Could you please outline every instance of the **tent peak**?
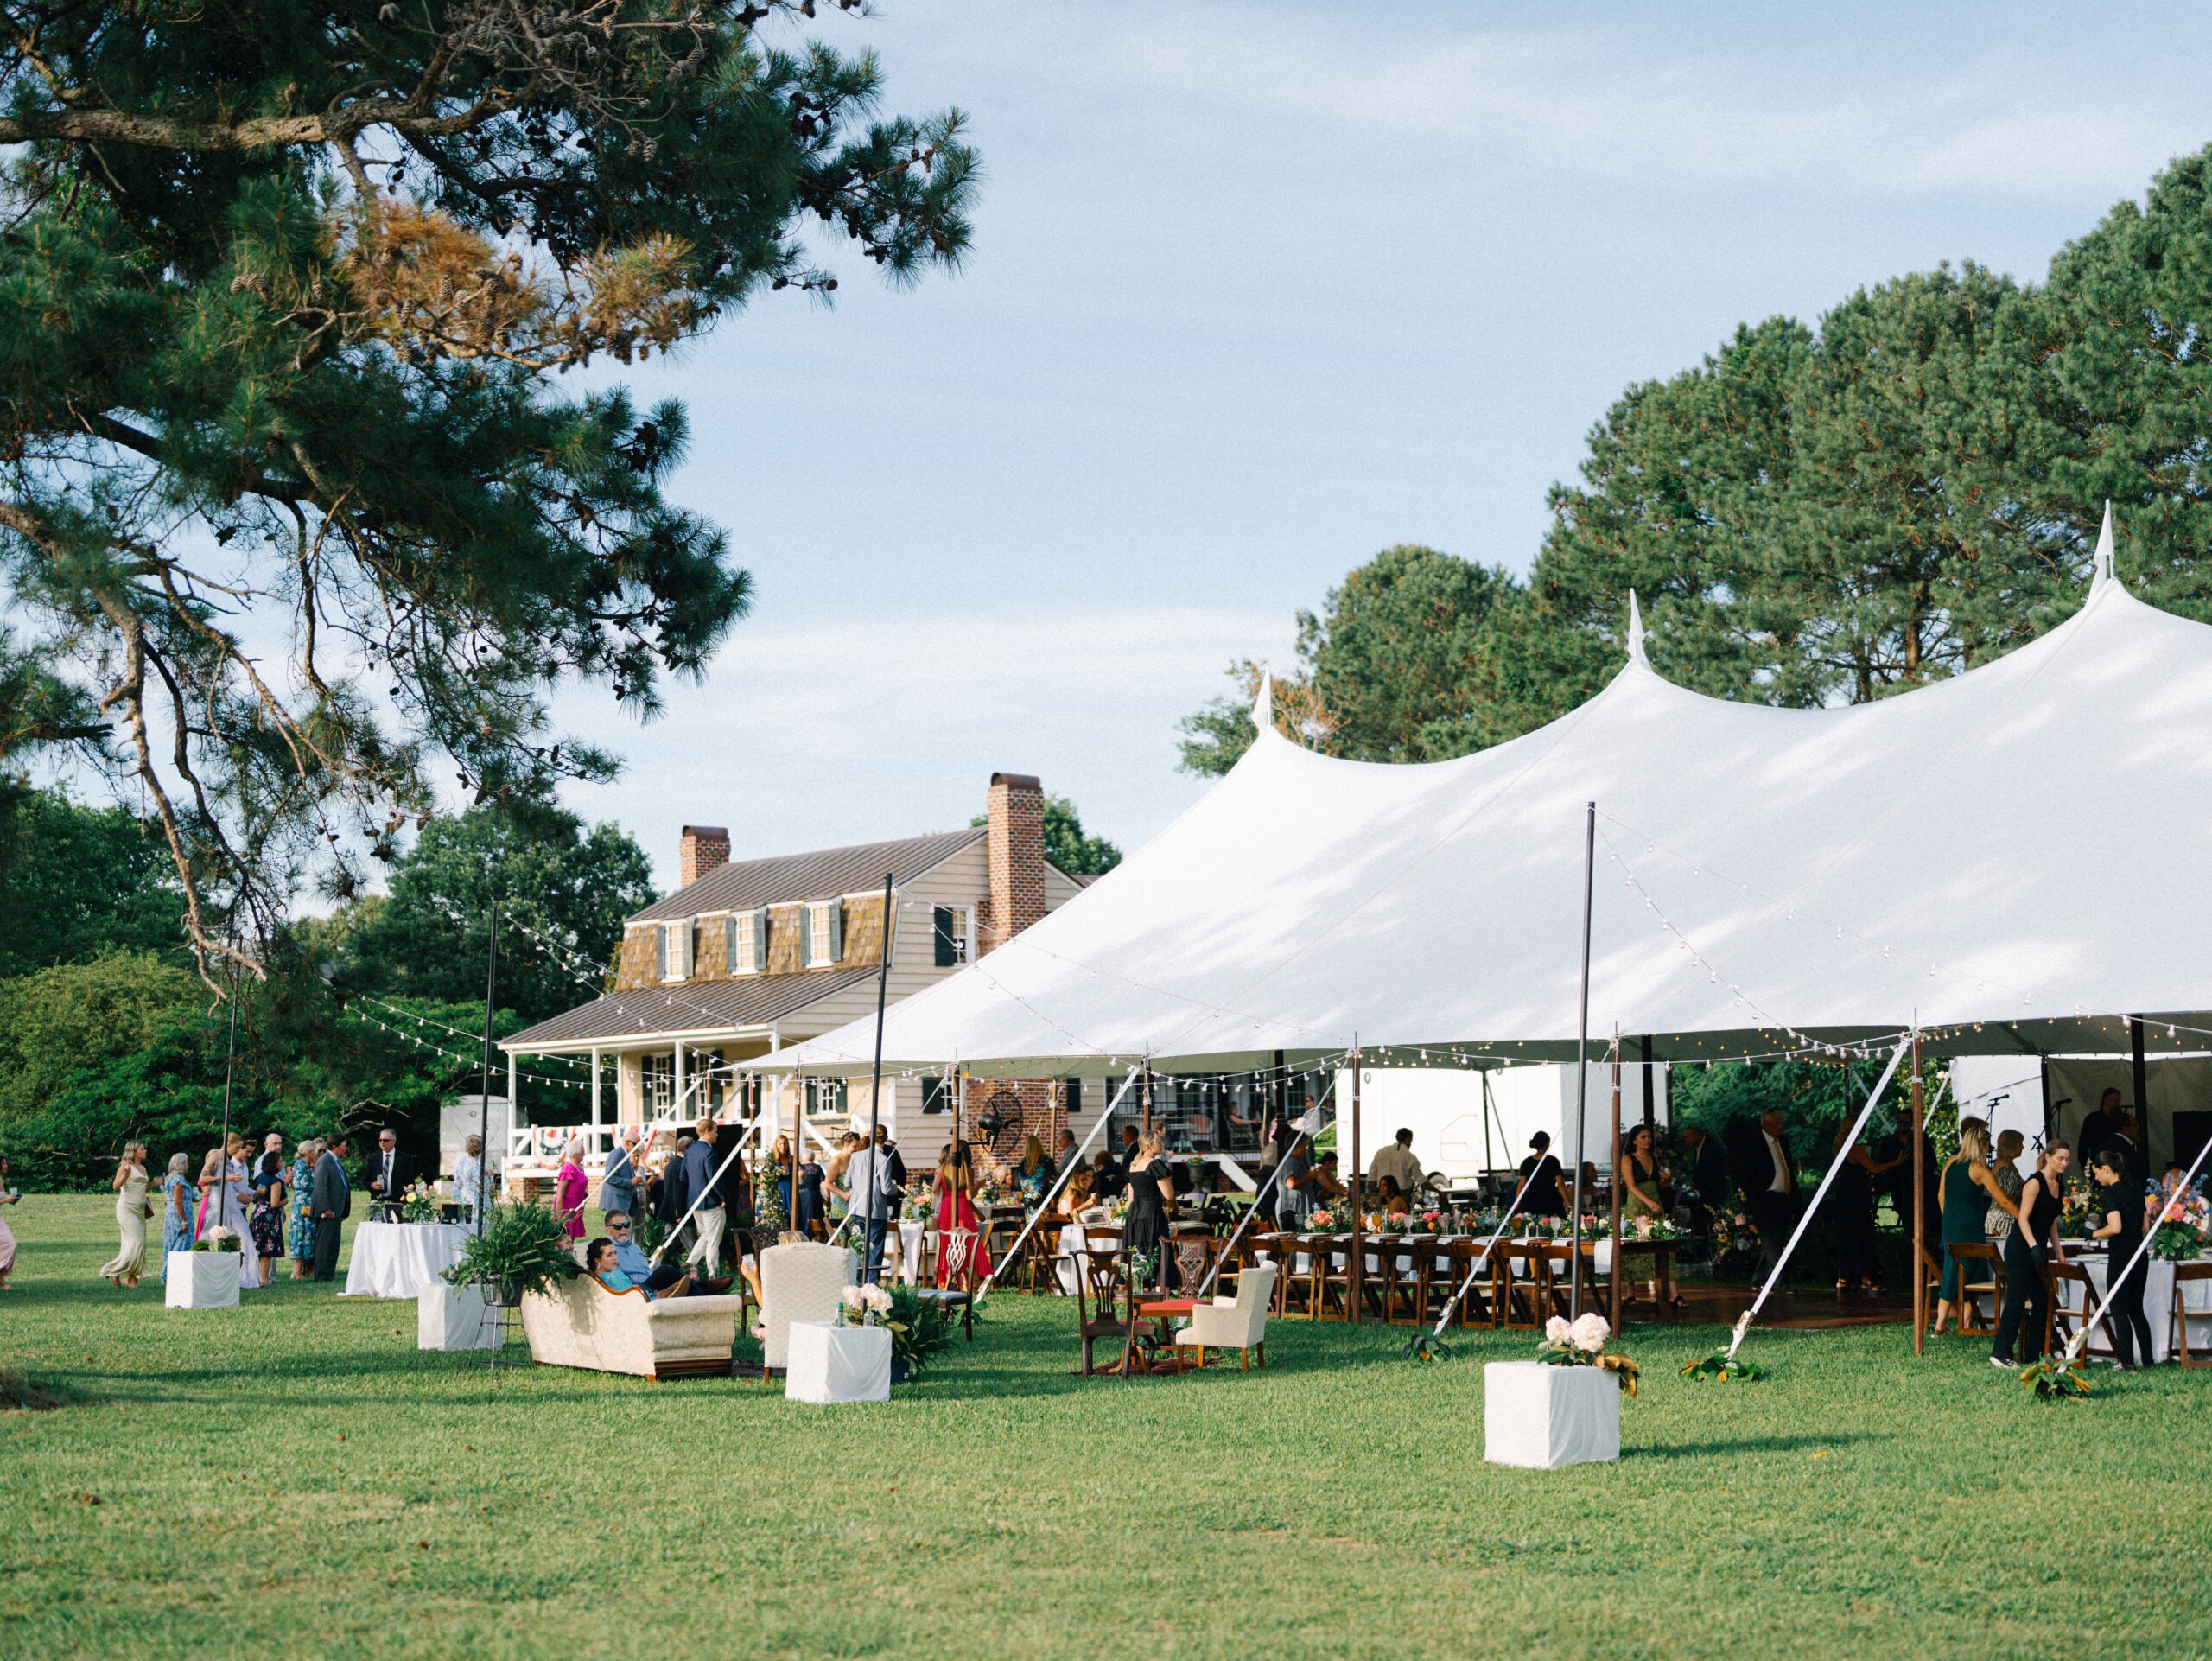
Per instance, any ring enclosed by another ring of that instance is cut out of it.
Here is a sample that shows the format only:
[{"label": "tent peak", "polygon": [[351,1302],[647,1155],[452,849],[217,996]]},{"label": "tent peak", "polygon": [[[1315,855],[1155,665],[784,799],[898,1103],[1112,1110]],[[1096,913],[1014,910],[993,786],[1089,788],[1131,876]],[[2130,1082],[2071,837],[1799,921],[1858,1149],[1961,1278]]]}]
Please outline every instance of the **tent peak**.
[{"label": "tent peak", "polygon": [[1274,726],[1272,682],[1270,674],[1264,668],[1261,672],[1257,693],[1250,712],[1250,716],[1256,732],[1263,735],[1272,730]]},{"label": "tent peak", "polygon": [[2101,526],[2094,557],[2092,594],[2095,594],[2114,577],[2114,544],[2113,519],[2111,503],[2108,498],[2105,503]]},{"label": "tent peak", "polygon": [[1632,588],[1629,592],[1629,614],[1626,634],[1626,642],[1629,659],[1631,663],[1649,667],[1645,648],[1645,631],[1636,592]]}]

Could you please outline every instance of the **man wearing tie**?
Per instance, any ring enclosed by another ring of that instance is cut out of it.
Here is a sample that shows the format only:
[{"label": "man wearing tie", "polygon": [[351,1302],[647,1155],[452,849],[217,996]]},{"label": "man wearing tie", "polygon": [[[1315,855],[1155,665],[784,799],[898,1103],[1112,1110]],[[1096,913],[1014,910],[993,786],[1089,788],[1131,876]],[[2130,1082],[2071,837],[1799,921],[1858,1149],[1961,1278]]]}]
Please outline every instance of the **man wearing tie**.
[{"label": "man wearing tie", "polygon": [[346,1145],[343,1136],[333,1136],[317,1160],[313,1172],[310,1207],[315,1225],[315,1280],[327,1282],[334,1279],[343,1220],[350,1211],[350,1185],[343,1168],[342,1159]]},{"label": "man wearing tie", "polygon": [[608,1216],[619,1212],[628,1217],[636,1215],[636,1148],[640,1136],[638,1126],[626,1124],[620,1130],[616,1148],[609,1158],[601,1187],[600,1207]]},{"label": "man wearing tie", "polygon": [[[1778,1111],[1767,1110],[1758,1122],[1764,1159],[1756,1166],[1747,1160],[1746,1168],[1766,1180],[1748,1183],[1753,1220],[1761,1242],[1756,1282],[1763,1287],[1779,1268],[1781,1253],[1797,1214],[1797,1184],[1795,1171],[1781,1138],[1784,1121]],[[1786,1296],[1786,1287],[1776,1286],[1775,1295]]]},{"label": "man wearing tie", "polygon": [[375,1198],[371,1204],[377,1210],[396,1219],[399,1204],[417,1174],[414,1156],[397,1149],[396,1133],[389,1127],[378,1131],[378,1150],[370,1161],[368,1189]]}]

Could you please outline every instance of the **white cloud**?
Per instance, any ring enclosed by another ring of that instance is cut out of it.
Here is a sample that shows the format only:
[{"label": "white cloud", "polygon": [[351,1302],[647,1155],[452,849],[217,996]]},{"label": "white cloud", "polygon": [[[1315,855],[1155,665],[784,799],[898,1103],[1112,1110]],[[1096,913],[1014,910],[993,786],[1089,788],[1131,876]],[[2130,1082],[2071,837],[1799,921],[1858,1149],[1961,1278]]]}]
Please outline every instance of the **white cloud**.
[{"label": "white cloud", "polygon": [[1088,828],[1131,848],[1159,830],[1205,786],[1175,773],[1176,720],[1228,688],[1222,672],[1235,655],[1290,659],[1287,617],[1217,608],[1017,608],[984,614],[765,620],[741,625],[702,686],[669,688],[667,714],[642,729],[623,720],[599,691],[572,692],[556,708],[557,725],[614,748],[628,760],[624,777],[613,786],[570,789],[567,799],[588,818],[616,820],[643,843],[671,884],[678,830],[684,822],[728,824],[736,858],[956,828],[980,811],[992,771],[1027,771],[1078,804]]}]

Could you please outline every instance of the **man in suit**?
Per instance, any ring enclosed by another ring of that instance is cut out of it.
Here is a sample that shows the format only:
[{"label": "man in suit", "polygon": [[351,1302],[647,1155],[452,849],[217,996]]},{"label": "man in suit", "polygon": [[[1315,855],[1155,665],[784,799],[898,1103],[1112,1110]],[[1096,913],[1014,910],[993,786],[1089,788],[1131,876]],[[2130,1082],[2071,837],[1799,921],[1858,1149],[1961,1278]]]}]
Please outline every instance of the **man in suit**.
[{"label": "man in suit", "polygon": [[1727,1157],[1720,1144],[1702,1125],[1686,1125],[1681,1132],[1684,1147],[1690,1155],[1689,1183],[1696,1197],[1691,1209],[1694,1234],[1704,1255],[1711,1255],[1713,1237],[1712,1213],[1728,1206],[1731,1198]]},{"label": "man in suit", "polygon": [[2104,1150],[2118,1134],[2125,1114],[2120,1090],[2110,1086],[2102,1092],[2099,1106],[2085,1117],[2075,1140],[2079,1165],[2086,1170],[2092,1157]]},{"label": "man in suit", "polygon": [[619,1212],[628,1217],[636,1214],[636,1149],[640,1136],[637,1125],[624,1125],[619,1133],[615,1148],[608,1160],[600,1190],[600,1206],[603,1213],[609,1216]]},{"label": "man in suit", "polygon": [[[1741,1178],[1761,1246],[1755,1282],[1764,1287],[1779,1269],[1782,1251],[1799,1212],[1799,1194],[1796,1174],[1782,1138],[1784,1120],[1778,1111],[1768,1109],[1757,1122],[1757,1136],[1744,1156]],[[1786,1286],[1775,1287],[1776,1295],[1786,1295]]]},{"label": "man in suit", "polygon": [[388,1127],[378,1131],[378,1149],[369,1161],[367,1188],[372,1195],[372,1210],[395,1218],[401,1200],[417,1175],[417,1165],[414,1155],[398,1149],[395,1131]]},{"label": "man in suit", "polygon": [[334,1279],[343,1220],[350,1212],[351,1186],[342,1166],[347,1143],[342,1136],[333,1136],[326,1145],[314,1166],[309,1205],[315,1227],[315,1280],[328,1282]]}]

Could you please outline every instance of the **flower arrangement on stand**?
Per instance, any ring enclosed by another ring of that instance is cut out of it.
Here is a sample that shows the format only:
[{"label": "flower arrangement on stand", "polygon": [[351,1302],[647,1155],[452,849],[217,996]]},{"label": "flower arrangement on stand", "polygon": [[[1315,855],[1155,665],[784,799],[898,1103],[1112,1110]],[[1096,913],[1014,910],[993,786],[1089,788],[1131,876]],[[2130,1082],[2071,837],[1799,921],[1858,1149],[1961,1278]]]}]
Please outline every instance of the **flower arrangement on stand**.
[{"label": "flower arrangement on stand", "polygon": [[435,1187],[429,1182],[417,1179],[404,1193],[401,1199],[400,1207],[403,1221],[409,1223],[427,1223],[438,1221],[443,1203]]},{"label": "flower arrangement on stand", "polygon": [[190,1249],[195,1251],[207,1252],[241,1253],[243,1249],[240,1234],[235,1230],[217,1223],[202,1232]]},{"label": "flower arrangement on stand", "polygon": [[1571,1321],[1555,1315],[1547,1321],[1537,1359],[1547,1365],[1563,1366],[1594,1366],[1612,1372],[1622,1389],[1633,1397],[1637,1392],[1640,1371],[1637,1363],[1626,1356],[1607,1352],[1605,1347],[1611,1335],[1610,1325],[1602,1316],[1590,1311]]},{"label": "flower arrangement on stand", "polygon": [[893,1306],[893,1295],[888,1290],[878,1285],[848,1285],[842,1292],[834,1325],[842,1327],[849,1324],[865,1327],[893,1325],[896,1335],[897,1323],[890,1321]]},{"label": "flower arrangement on stand", "polygon": [[1669,1219],[1647,1216],[1624,1220],[1624,1241],[1674,1241],[1688,1238],[1688,1232]]},{"label": "flower arrangement on stand", "polygon": [[1442,1231],[1451,1220],[1448,1212],[1431,1207],[1421,1212],[1418,1219],[1419,1232],[1432,1233]]},{"label": "flower arrangement on stand", "polygon": [[900,1204],[899,1214],[901,1220],[912,1222],[927,1222],[933,1219],[936,1207],[934,1193],[926,1187],[918,1186],[906,1190]]}]

